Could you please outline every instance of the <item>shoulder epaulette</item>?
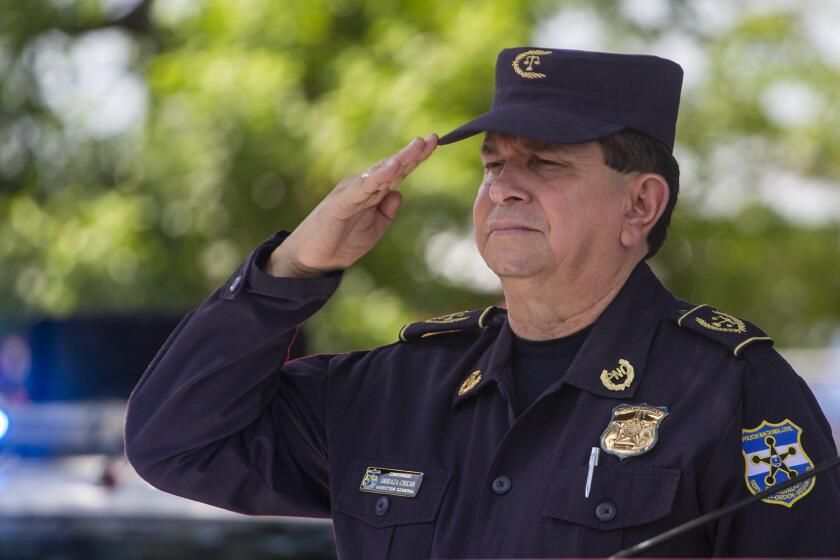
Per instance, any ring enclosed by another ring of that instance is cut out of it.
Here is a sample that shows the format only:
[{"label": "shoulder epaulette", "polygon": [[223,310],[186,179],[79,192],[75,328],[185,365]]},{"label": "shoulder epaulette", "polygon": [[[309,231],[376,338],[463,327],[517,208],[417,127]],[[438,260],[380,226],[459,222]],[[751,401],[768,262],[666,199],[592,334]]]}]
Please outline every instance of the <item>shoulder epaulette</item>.
[{"label": "shoulder epaulette", "polygon": [[458,332],[471,329],[478,329],[493,326],[498,327],[505,321],[506,310],[493,306],[485,308],[458,312],[431,318],[426,320],[405,325],[399,333],[399,339],[404,342],[446,333]]},{"label": "shoulder epaulette", "polygon": [[744,348],[755,342],[768,342],[772,345],[773,341],[763,330],[748,322],[704,304],[696,305],[683,302],[679,302],[671,316],[680,326],[712,339],[728,347],[736,357],[741,355]]}]

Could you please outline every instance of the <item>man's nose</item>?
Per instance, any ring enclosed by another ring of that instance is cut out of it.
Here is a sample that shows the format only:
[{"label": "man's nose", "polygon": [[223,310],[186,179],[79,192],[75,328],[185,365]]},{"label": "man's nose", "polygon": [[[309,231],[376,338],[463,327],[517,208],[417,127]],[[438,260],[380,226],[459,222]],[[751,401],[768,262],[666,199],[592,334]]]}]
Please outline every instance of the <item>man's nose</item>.
[{"label": "man's nose", "polygon": [[511,166],[507,165],[489,186],[488,194],[492,202],[498,205],[503,205],[518,201],[526,202],[530,200],[530,194],[522,185],[521,179],[515,169]]}]

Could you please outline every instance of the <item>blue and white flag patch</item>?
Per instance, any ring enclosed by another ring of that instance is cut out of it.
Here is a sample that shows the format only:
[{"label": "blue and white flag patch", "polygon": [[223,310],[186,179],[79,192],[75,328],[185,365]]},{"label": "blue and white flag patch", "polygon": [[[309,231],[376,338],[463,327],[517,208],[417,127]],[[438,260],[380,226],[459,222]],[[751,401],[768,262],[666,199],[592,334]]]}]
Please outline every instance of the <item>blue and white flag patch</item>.
[{"label": "blue and white flag patch", "polygon": [[[752,494],[756,494],[771,486],[782,483],[803,474],[815,466],[804,450],[801,443],[802,429],[790,420],[786,419],[778,424],[764,421],[757,427],[750,429],[742,429],[742,447],[745,464],[745,477],[747,487]],[[815,478],[810,478],[802,482],[762,500],[763,502],[791,507],[811,491],[815,483]]]}]

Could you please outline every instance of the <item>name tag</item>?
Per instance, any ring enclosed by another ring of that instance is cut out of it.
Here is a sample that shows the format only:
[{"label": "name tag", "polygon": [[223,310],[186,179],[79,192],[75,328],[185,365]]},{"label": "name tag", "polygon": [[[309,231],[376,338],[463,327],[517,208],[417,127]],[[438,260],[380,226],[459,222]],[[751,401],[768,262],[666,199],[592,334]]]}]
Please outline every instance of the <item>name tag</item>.
[{"label": "name tag", "polygon": [[421,472],[398,470],[376,467],[368,467],[362,480],[360,486],[360,491],[407,497],[415,497],[420,487],[424,473]]}]

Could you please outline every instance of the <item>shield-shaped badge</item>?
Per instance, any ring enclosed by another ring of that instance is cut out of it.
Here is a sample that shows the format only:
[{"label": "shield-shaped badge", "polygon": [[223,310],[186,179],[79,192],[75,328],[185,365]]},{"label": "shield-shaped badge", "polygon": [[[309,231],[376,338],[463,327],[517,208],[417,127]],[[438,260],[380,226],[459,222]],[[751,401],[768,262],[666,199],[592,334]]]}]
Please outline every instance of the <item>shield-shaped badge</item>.
[{"label": "shield-shaped badge", "polygon": [[611,421],[601,436],[601,448],[607,453],[618,457],[622,460],[628,457],[640,455],[650,451],[657,442],[659,424],[668,414],[667,408],[651,406],[644,403],[639,405],[627,404],[621,404],[613,408]]},{"label": "shield-shaped badge", "polygon": [[[786,419],[778,423],[763,421],[753,429],[742,429],[742,450],[745,462],[745,477],[747,486],[750,492],[755,494],[769,487],[794,478],[813,468],[813,463],[805,452],[801,444],[802,429],[790,420]],[[802,482],[762,500],[763,502],[791,507],[811,491],[815,483],[815,478],[810,478]]]}]

